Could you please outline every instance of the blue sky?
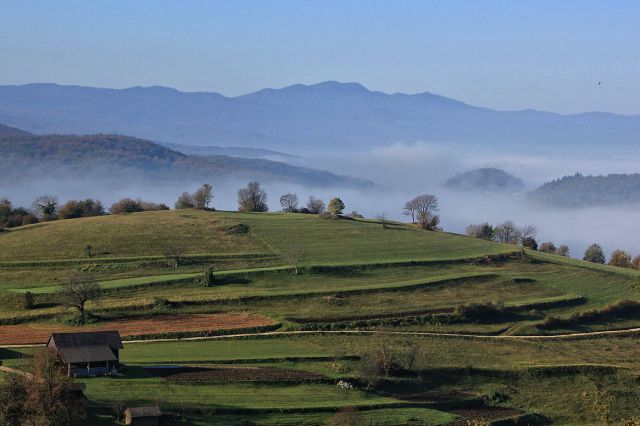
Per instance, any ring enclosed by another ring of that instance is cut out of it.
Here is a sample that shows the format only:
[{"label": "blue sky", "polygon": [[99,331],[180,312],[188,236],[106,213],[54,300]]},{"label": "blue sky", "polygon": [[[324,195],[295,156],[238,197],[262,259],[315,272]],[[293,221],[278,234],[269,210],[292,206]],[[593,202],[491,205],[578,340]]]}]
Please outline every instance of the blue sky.
[{"label": "blue sky", "polygon": [[45,82],[111,87],[162,85],[188,91],[215,91],[227,95],[237,95],[268,87],[280,87],[295,83],[312,83],[326,80],[357,81],[374,90],[412,93],[430,91],[478,105],[502,109],[534,108],[568,113],[597,110],[640,115],[640,2],[620,0],[440,1],[415,0],[264,1],[131,1],[3,0],[0,9],[0,85]]}]

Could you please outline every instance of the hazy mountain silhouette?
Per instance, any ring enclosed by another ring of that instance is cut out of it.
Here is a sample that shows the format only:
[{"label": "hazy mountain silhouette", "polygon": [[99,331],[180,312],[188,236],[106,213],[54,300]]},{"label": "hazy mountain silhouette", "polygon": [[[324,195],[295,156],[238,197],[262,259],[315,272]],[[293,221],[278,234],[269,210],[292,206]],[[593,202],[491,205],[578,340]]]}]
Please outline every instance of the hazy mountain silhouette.
[{"label": "hazy mountain silhouette", "polygon": [[561,149],[603,152],[611,146],[637,149],[637,136],[640,132],[640,116],[628,116],[597,112],[569,115],[530,110],[516,111],[499,111],[472,106],[455,100],[429,93],[413,94],[388,94],[369,90],[357,83],[339,83],[330,81],[312,85],[295,85],[279,89],[267,89],[237,97],[226,97],[216,93],[187,93],[164,87],[137,87],[119,90],[49,84],[32,84],[20,86],[0,86],[0,122],[36,133],[112,133],[125,134],[161,142],[200,145],[249,147],[299,153],[368,148],[398,142],[424,141],[443,144],[453,144],[485,150],[512,150],[527,153],[543,150],[557,151]]}]

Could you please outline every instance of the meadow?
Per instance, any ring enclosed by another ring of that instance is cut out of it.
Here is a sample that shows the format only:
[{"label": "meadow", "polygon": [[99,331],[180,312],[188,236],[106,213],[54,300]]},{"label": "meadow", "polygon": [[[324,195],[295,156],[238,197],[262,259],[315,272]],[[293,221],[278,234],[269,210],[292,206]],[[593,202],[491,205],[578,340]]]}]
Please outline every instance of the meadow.
[{"label": "meadow", "polygon": [[[121,328],[126,344],[122,352],[123,374],[113,377],[84,379],[96,424],[113,422],[110,408],[115,402],[159,403],[173,424],[326,424],[344,407],[353,407],[360,419],[373,424],[464,424],[468,421],[575,424],[599,424],[604,408],[616,422],[632,418],[638,414],[637,343],[640,313],[633,303],[640,300],[638,271],[594,264],[445,232],[427,232],[409,224],[393,223],[386,227],[372,220],[326,219],[304,214],[212,212],[188,210],[149,212],[41,223],[0,233],[0,343],[35,343],[52,330]],[[71,272],[92,275],[104,291],[100,300],[89,302],[93,322],[82,327],[68,325],[72,312],[63,304],[58,291]],[[219,378],[176,382],[151,374],[149,367],[163,365],[224,371]],[[232,368],[259,368],[276,373],[290,370],[313,373],[322,377],[281,382],[277,373],[252,382]],[[6,347],[0,350],[3,365],[24,368],[35,348]],[[595,390],[606,392],[608,405],[603,408]],[[34,296],[33,306],[23,306],[27,292]],[[382,358],[385,367],[372,373],[373,364]],[[205,286],[205,270],[212,271],[210,286]],[[348,382],[353,389],[339,388],[340,380]],[[303,254],[294,260],[289,253],[294,249]]]}]

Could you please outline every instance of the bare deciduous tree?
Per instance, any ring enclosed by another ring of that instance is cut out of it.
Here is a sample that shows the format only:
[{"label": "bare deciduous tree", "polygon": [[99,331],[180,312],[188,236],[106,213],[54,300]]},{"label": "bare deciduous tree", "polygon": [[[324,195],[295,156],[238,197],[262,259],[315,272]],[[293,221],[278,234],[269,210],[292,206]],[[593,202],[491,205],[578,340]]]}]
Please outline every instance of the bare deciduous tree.
[{"label": "bare deciduous tree", "polygon": [[406,202],[403,208],[403,214],[412,218],[412,223],[416,223],[416,207],[413,200]]},{"label": "bare deciduous tree", "polygon": [[288,193],[280,196],[280,202],[283,212],[296,212],[298,209],[298,196],[294,193]]},{"label": "bare deciduous tree", "polygon": [[246,187],[239,190],[238,193],[238,210],[244,212],[264,212],[268,211],[266,192],[261,188],[260,183],[256,181],[252,181]]},{"label": "bare deciduous tree", "polygon": [[316,196],[310,196],[308,201],[307,204],[307,209],[308,209],[310,213],[317,214],[323,213],[325,210],[325,206],[324,202],[320,199],[315,197]]},{"label": "bare deciduous tree", "polygon": [[389,224],[387,214],[383,212],[376,216],[376,218],[385,230],[386,229],[387,229]]},{"label": "bare deciduous tree", "polygon": [[78,310],[78,322],[82,324],[86,322],[86,304],[90,301],[96,301],[102,296],[102,290],[95,280],[93,276],[86,274],[73,273],[69,277],[68,281],[64,284],[59,292],[60,299],[66,307]]},{"label": "bare deciduous tree", "polygon": [[[422,228],[428,230],[436,230],[440,220],[438,215],[436,214],[439,208],[438,200],[436,196],[428,194],[424,194],[416,197],[410,201],[405,205],[405,214],[409,211],[411,212],[412,220],[416,219]],[[406,210],[408,207],[411,210]]]},{"label": "bare deciduous tree", "polygon": [[35,199],[33,203],[33,208],[37,213],[39,218],[45,220],[55,218],[58,204],[58,198],[52,195],[44,195]]},{"label": "bare deciduous tree", "polygon": [[306,257],[306,252],[303,247],[297,246],[289,246],[284,253],[285,260],[294,267],[294,274],[298,275],[299,271],[299,267],[304,261]]},{"label": "bare deciduous tree", "polygon": [[518,229],[515,223],[510,220],[508,220],[498,225],[495,229],[495,233],[496,239],[500,242],[505,243],[516,244],[518,236]]},{"label": "bare deciduous tree", "polygon": [[187,192],[183,192],[178,198],[173,206],[177,209],[186,209],[195,208],[196,204],[193,195]]},{"label": "bare deciduous tree", "polygon": [[173,243],[171,244],[166,244],[163,248],[163,253],[167,266],[177,268],[180,266],[181,260],[186,250],[182,244],[178,243]]},{"label": "bare deciduous tree", "polygon": [[211,202],[213,198],[213,187],[209,184],[203,184],[192,196],[194,207],[198,209],[208,209]]}]

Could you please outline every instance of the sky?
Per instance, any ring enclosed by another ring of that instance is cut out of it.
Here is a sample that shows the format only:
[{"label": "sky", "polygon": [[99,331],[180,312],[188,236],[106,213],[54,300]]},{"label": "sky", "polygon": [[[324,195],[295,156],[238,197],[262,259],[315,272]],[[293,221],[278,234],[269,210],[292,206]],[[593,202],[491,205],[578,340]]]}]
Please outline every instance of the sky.
[{"label": "sky", "polygon": [[0,85],[44,82],[116,88],[161,85],[185,91],[215,91],[231,97],[269,87],[277,88],[297,83],[309,84],[327,80],[359,82],[373,90],[410,93],[432,92],[477,105],[504,110],[531,108],[566,113],[601,111],[640,115],[640,1],[567,0],[559,1],[536,0],[434,1],[423,0],[233,1],[143,1],[3,0],[0,9]]}]

